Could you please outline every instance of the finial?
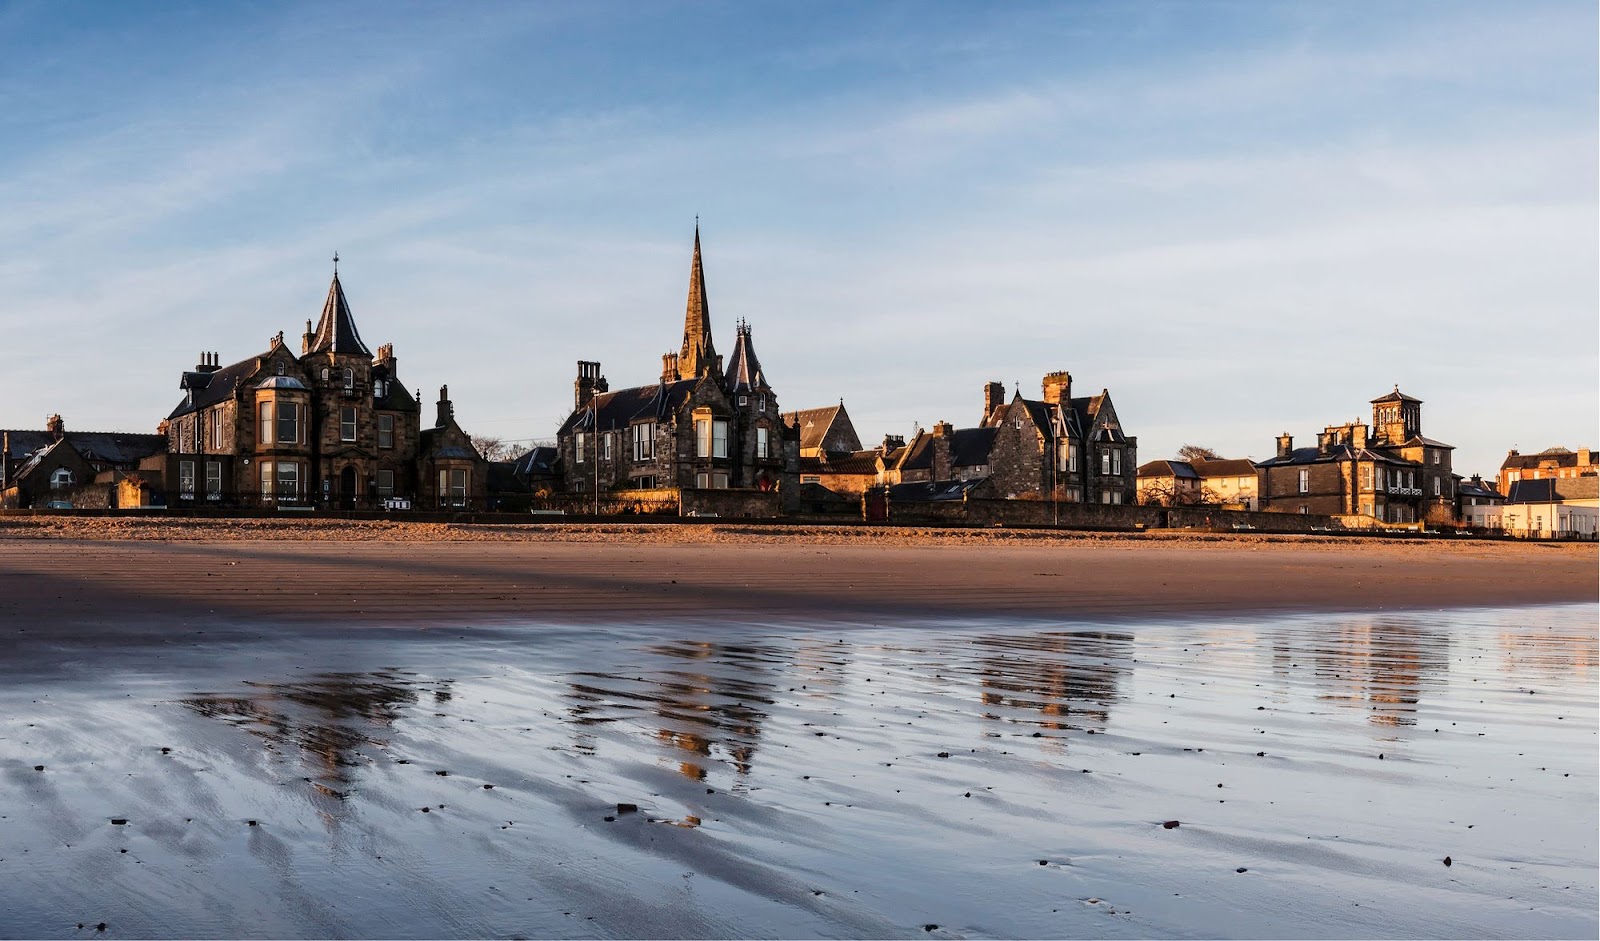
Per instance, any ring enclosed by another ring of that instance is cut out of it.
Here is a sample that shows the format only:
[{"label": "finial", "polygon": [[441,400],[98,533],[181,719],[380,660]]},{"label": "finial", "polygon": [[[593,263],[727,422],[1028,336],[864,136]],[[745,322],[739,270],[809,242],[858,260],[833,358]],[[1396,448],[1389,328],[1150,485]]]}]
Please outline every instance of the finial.
[{"label": "finial", "polygon": [[337,277],[337,267],[339,260],[339,256],[336,250],[332,257],[333,264],[334,268],[334,273]]}]

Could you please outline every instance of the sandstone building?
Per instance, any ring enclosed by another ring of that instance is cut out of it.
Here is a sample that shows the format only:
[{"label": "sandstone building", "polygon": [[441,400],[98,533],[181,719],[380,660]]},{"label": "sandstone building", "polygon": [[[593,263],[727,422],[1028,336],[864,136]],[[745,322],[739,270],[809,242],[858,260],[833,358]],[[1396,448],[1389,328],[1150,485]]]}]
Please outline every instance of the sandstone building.
[{"label": "sandstone building", "polygon": [[169,506],[232,506],[358,508],[399,507],[481,509],[483,502],[487,465],[456,422],[447,387],[442,387],[432,417],[424,428],[420,403],[400,379],[392,344],[380,345],[375,356],[360,336],[336,271],[316,327],[307,319],[299,356],[290,351],[281,332],[271,338],[264,352],[224,367],[215,353],[202,354],[200,364],[180,377],[184,396],[162,424],[167,438],[165,484]]},{"label": "sandstone building", "polygon": [[574,388],[574,409],[557,432],[558,461],[566,491],[572,494],[607,494],[617,490],[684,489],[720,489],[781,490],[791,497],[798,486],[799,432],[782,421],[776,395],[756,354],[751,327],[741,320],[737,326],[734,346],[727,363],[715,350],[698,227],[695,236],[681,349],[664,355],[657,382],[611,391],[598,362],[580,360]]},{"label": "sandstone building", "polygon": [[1451,524],[1456,521],[1456,481],[1451,469],[1453,446],[1422,436],[1421,401],[1399,391],[1397,385],[1393,392],[1372,400],[1372,422],[1327,426],[1313,447],[1295,448],[1290,434],[1279,436],[1276,456],[1259,463],[1261,509],[1270,511],[1336,515],[1364,514],[1385,522]]},{"label": "sandstone building", "polygon": [[1575,452],[1558,446],[1533,454],[1522,454],[1512,448],[1502,464],[1498,481],[1498,488],[1502,494],[1509,495],[1512,487],[1519,481],[1547,479],[1576,478],[1596,475],[1600,468],[1594,460],[1594,449],[1582,448]]}]

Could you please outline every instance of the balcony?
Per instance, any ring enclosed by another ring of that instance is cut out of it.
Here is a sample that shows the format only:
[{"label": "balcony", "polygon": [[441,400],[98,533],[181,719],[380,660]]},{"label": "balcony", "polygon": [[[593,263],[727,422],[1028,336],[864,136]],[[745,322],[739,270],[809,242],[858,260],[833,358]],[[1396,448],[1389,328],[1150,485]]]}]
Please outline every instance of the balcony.
[{"label": "balcony", "polygon": [[1421,497],[1423,493],[1422,488],[1395,486],[1390,486],[1385,489],[1387,493],[1394,496],[1413,497]]}]

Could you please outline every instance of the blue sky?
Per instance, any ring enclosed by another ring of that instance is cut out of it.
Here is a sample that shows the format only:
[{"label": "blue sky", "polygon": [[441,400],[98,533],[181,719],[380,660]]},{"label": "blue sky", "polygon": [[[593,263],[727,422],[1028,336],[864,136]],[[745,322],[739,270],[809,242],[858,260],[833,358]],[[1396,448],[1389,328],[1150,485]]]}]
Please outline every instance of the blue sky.
[{"label": "blue sky", "polygon": [[38,427],[54,411],[78,429],[150,430],[176,403],[178,375],[208,349],[229,363],[260,352],[280,329],[292,342],[321,307],[333,254],[367,344],[394,342],[402,378],[428,402],[445,382],[468,431],[518,440],[550,436],[570,406],[576,359],[599,359],[614,387],[650,382],[680,338],[694,217],[701,217],[715,339],[725,353],[743,317],[785,409],[846,401],[865,441],[942,420],[975,425],[989,379],[1036,394],[1042,373],[1069,369],[1080,393],[1108,388],[1145,461],[1192,442],[1261,459],[1284,430],[1307,442],[1326,424],[1367,415],[1369,400],[1395,386],[1424,400],[1425,432],[1458,445],[1456,471],[1493,475],[1508,447],[1593,446],[1600,435],[1595,7],[1592,3],[460,3],[11,3],[0,5],[0,427]]}]

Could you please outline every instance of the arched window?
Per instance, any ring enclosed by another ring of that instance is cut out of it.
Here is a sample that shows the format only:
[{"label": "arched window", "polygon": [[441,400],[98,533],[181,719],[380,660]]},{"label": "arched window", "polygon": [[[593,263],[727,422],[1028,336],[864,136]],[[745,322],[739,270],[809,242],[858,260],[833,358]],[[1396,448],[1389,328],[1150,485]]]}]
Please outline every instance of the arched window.
[{"label": "arched window", "polygon": [[343,371],[343,387],[347,390],[353,390],[354,386],[354,374],[352,368],[346,367]]},{"label": "arched window", "polygon": [[71,470],[67,468],[59,468],[52,473],[50,480],[50,485],[52,489],[63,489],[70,488],[74,482],[74,476]]}]

